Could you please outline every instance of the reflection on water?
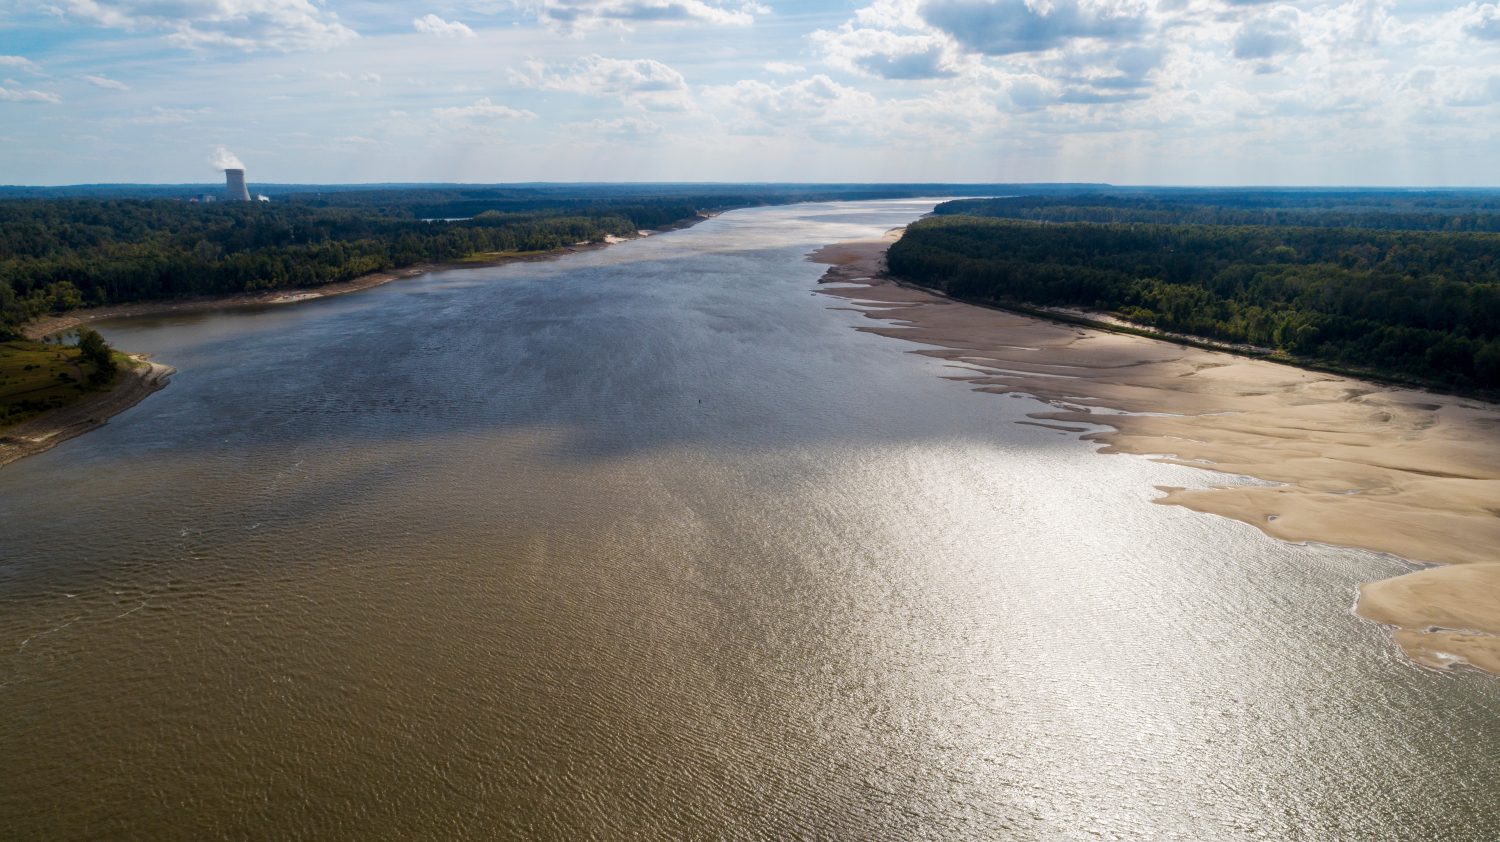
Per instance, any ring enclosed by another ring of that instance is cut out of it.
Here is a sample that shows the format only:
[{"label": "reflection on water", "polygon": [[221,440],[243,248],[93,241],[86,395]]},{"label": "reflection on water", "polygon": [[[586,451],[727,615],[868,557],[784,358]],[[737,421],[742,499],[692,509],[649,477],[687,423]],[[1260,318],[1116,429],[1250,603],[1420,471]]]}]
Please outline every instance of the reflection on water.
[{"label": "reflection on water", "polygon": [[1500,681],[1425,672],[1402,662],[1383,632],[1349,614],[1356,582],[1394,574],[1401,563],[1359,552],[1279,544],[1244,525],[1150,503],[1154,484],[1201,485],[1212,476],[1131,457],[1096,455],[1073,435],[1017,424],[1034,403],[969,392],[905,344],[853,331],[860,317],[811,292],[822,269],[801,259],[816,244],[876,234],[921,215],[932,203],[886,202],[740,210],[690,229],[551,262],[450,272],[297,307],[108,324],[109,339],[180,368],[171,386],[100,430],[0,472],[0,827],[15,838],[373,838],[622,837],[1493,839],[1500,833]]}]

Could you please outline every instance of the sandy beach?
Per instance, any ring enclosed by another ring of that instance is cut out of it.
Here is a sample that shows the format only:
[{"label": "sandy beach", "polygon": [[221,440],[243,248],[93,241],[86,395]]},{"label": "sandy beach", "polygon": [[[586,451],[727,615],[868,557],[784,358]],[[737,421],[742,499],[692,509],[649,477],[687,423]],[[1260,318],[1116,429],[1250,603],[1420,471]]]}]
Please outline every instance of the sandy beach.
[{"label": "sandy beach", "polygon": [[1361,586],[1356,613],[1393,627],[1396,641],[1415,662],[1438,670],[1464,664],[1500,675],[1500,406],[1317,372],[1217,351],[1054,322],[960,302],[884,277],[884,253],[899,231],[882,240],[825,246],[809,258],[832,266],[822,280],[841,284],[821,290],[863,311],[874,323],[861,330],[929,346],[913,352],[951,361],[954,377],[983,392],[1032,394],[1054,408],[1031,416],[1043,425],[1107,424],[1113,430],[1084,434],[1106,453],[1134,453],[1170,463],[1266,480],[1270,485],[1196,490],[1165,488],[1159,502],[1240,520],[1282,540],[1319,542],[1389,553],[1413,561],[1414,573]]}]

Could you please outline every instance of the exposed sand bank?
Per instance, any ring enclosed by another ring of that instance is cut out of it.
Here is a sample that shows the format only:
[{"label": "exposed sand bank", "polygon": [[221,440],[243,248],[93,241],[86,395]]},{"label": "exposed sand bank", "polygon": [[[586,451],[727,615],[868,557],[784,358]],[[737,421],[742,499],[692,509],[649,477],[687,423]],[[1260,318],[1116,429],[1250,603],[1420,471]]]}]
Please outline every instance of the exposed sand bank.
[{"label": "exposed sand bank", "polygon": [[1056,408],[1031,416],[1043,422],[1107,424],[1115,429],[1083,436],[1103,444],[1102,451],[1149,455],[1163,462],[1256,477],[1279,485],[1198,490],[1169,489],[1159,501],[1234,518],[1287,541],[1314,541],[1387,552],[1418,562],[1445,565],[1362,586],[1357,608],[1359,615],[1397,627],[1396,640],[1417,663],[1440,668],[1463,662],[1500,675],[1500,406],[1352,379],[1209,350],[1054,322],[960,302],[883,277],[885,251],[894,238],[829,246],[810,259],[832,265],[822,280],[861,285],[823,289],[823,293],[851,302],[880,323],[861,330],[935,346],[914,351],[953,362],[955,378],[986,392],[1031,394]]},{"label": "exposed sand bank", "polygon": [[48,450],[69,439],[105,424],[109,418],[132,407],[152,393],[166,386],[173,368],[138,357],[131,357],[135,365],[119,374],[119,379],[110,390],[86,395],[75,403],[53,410],[24,422],[0,434],[0,466]]}]

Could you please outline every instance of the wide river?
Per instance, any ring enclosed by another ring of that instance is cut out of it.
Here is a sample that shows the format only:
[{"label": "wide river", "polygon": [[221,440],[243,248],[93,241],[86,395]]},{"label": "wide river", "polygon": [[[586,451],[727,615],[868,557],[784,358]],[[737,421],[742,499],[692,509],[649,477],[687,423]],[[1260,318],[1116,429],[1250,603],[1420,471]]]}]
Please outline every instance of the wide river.
[{"label": "wide river", "polygon": [[1401,561],[1354,550],[1282,544],[1243,524],[1152,503],[1156,485],[1202,486],[1225,477],[1130,456],[1102,456],[1075,435],[1019,424],[1039,403],[973,392],[913,345],[856,331],[865,318],[814,290],[824,267],[803,260],[818,245],[876,235],[922,215],[933,202],[897,201],[739,210],[687,229],[552,261],[446,272],[302,305],[105,324],[108,339],[179,368],[170,386],[99,430],[0,471],[0,834],[4,839],[787,838],[899,839],[1500,839],[1500,680],[1430,672],[1405,663],[1383,629],[1351,614],[1357,583],[1402,572]]}]

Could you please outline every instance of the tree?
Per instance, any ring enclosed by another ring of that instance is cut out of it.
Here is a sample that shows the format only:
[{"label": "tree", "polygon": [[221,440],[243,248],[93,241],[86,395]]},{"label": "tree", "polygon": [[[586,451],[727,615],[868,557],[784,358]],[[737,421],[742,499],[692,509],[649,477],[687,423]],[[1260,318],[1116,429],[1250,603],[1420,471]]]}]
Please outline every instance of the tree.
[{"label": "tree", "polygon": [[117,370],[117,365],[114,359],[109,345],[97,331],[90,329],[84,329],[79,332],[78,347],[82,361],[94,366],[94,371],[88,378],[97,385],[111,380]]},{"label": "tree", "polygon": [[1475,355],[1474,364],[1476,376],[1483,385],[1491,387],[1500,387],[1500,339],[1485,344]]}]

